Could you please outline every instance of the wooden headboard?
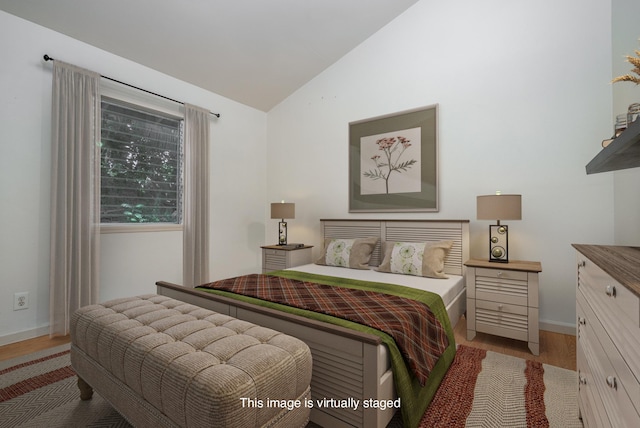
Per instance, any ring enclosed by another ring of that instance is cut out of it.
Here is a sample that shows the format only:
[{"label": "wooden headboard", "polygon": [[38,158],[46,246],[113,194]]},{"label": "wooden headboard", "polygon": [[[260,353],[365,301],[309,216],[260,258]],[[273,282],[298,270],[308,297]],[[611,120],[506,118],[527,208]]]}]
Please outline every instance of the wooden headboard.
[{"label": "wooden headboard", "polygon": [[464,263],[469,259],[469,220],[353,220],[321,219],[321,235],[323,239],[327,238],[350,239],[372,237],[378,237],[379,241],[375,248],[370,261],[370,266],[377,266],[382,262],[381,243],[387,241],[418,242],[434,242],[444,240],[453,240],[454,244],[445,261],[445,273],[455,275],[464,275],[465,271]]}]

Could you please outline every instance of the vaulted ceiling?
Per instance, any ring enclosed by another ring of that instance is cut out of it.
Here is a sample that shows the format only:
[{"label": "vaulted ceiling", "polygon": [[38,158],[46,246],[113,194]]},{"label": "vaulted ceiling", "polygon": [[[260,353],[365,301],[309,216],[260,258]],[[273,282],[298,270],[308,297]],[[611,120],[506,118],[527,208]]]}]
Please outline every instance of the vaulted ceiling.
[{"label": "vaulted ceiling", "polygon": [[410,7],[419,0],[107,0],[0,0],[0,9],[99,48],[263,111],[269,110]]}]

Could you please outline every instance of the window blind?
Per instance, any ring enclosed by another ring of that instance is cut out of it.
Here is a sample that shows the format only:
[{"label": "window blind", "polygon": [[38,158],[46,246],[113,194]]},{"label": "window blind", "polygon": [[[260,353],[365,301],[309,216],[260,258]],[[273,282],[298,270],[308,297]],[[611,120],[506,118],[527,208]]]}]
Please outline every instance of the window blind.
[{"label": "window blind", "polygon": [[101,223],[181,223],[181,151],[183,135],[183,119],[106,97],[102,97],[101,110]]}]

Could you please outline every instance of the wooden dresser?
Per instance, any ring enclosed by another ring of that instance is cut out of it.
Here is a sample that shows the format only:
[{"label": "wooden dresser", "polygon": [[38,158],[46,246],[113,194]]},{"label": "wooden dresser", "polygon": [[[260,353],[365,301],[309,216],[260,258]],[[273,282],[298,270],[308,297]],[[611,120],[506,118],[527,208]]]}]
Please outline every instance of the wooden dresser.
[{"label": "wooden dresser", "polygon": [[631,247],[572,244],[577,251],[577,363],[580,413],[585,427],[640,427],[640,247]]}]

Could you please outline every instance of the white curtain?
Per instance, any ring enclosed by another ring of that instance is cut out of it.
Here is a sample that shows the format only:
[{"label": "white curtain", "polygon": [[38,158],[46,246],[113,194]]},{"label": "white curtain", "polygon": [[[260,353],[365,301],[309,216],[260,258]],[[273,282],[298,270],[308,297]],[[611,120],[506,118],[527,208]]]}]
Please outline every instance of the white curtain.
[{"label": "white curtain", "polygon": [[185,104],[184,165],[184,203],[183,222],[184,226],[183,237],[183,286],[192,287],[209,282],[209,146],[210,124],[208,111],[192,105]]},{"label": "white curtain", "polygon": [[100,222],[99,191],[100,169],[100,118],[99,75],[56,60],[53,65],[52,142],[50,277],[50,335],[68,335],[71,314],[79,307],[97,302],[99,297],[99,228]]}]

